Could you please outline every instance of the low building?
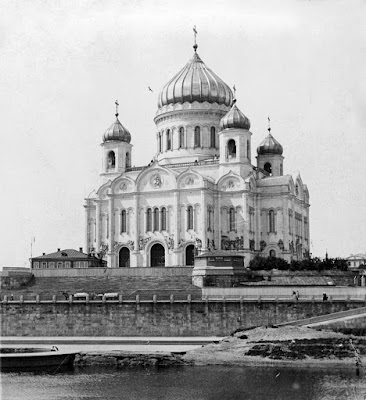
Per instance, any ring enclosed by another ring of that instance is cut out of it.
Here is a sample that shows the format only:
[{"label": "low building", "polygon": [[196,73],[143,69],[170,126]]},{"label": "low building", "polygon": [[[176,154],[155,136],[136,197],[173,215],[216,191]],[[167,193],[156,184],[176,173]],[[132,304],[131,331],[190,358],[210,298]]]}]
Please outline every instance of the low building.
[{"label": "low building", "polygon": [[359,254],[352,254],[348,257],[346,259],[348,263],[350,271],[351,270],[357,269],[361,266],[362,266],[366,265],[366,254],[362,253],[357,253]]},{"label": "low building", "polygon": [[43,253],[43,255],[38,257],[34,257],[30,259],[31,267],[33,269],[41,269],[84,268],[94,268],[98,267],[102,268],[107,266],[107,262],[102,259],[96,257],[92,255],[83,253],[83,249],[81,247],[79,251],[72,249],[67,249],[63,250],[59,249],[56,252],[48,254]]}]

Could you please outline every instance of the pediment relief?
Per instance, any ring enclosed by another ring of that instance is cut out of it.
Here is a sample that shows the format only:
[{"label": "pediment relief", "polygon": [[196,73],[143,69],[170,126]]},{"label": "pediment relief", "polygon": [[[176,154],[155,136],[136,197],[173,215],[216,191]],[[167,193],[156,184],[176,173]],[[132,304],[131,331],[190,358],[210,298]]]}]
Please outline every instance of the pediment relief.
[{"label": "pediment relief", "polygon": [[219,189],[223,191],[236,191],[244,189],[244,186],[242,181],[237,177],[233,176],[229,176],[224,180],[219,183]]},{"label": "pediment relief", "polygon": [[179,176],[177,180],[177,184],[178,188],[184,189],[188,189],[203,186],[203,181],[201,176],[193,171],[189,169],[188,169]]},{"label": "pediment relief", "polygon": [[169,190],[174,189],[175,183],[174,177],[170,176],[167,172],[161,169],[152,169],[149,173],[142,177],[139,183],[139,191],[148,191]]},{"label": "pediment relief", "polygon": [[132,190],[132,183],[127,180],[123,180],[117,183],[119,184],[115,187],[115,191],[119,193],[124,192],[128,192]]}]

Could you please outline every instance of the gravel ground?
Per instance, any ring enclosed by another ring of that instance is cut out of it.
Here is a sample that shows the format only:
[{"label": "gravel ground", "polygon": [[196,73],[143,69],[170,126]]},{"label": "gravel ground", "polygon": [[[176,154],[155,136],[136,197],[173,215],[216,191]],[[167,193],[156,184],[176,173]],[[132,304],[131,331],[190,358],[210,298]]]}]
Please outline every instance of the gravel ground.
[{"label": "gravel ground", "polygon": [[[232,336],[225,338],[220,342],[216,344],[212,343],[191,351],[188,351],[183,358],[187,361],[193,362],[197,365],[218,364],[238,364],[242,365],[253,364],[277,364],[304,365],[304,363],[310,366],[311,364],[322,365],[336,364],[343,365],[354,365],[353,357],[341,360],[336,358],[330,359],[317,359],[310,357],[305,360],[276,360],[263,357],[245,355],[250,350],[259,342],[286,341],[309,339],[343,339],[348,340],[349,336],[343,334],[330,331],[319,331],[305,327],[301,327],[285,326],[287,327],[271,328],[261,327],[249,330],[238,332]],[[366,366],[366,360],[364,357],[362,363]]]}]

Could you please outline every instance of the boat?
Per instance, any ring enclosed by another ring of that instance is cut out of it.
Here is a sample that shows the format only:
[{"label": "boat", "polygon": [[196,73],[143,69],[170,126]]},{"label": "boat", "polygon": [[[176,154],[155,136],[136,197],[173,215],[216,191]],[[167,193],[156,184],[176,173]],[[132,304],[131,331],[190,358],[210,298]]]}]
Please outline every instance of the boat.
[{"label": "boat", "polygon": [[61,369],[69,368],[73,366],[75,357],[78,352],[60,351],[54,346],[50,349],[46,348],[0,348],[0,365],[1,371],[12,370],[24,370],[47,369],[49,368],[55,371]]}]

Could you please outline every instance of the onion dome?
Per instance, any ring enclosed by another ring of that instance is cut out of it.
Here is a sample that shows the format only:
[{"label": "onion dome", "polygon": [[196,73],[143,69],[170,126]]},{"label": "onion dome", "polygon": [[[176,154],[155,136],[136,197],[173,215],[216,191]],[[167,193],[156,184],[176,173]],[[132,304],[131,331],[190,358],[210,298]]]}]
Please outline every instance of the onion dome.
[{"label": "onion dome", "polygon": [[205,102],[221,104],[228,106],[232,104],[233,97],[232,92],[228,85],[224,82],[206,66],[196,52],[197,45],[195,45],[195,51],[191,60],[185,65],[183,69],[174,76],[164,87],[160,93],[158,99],[158,108],[171,104],[188,102],[191,103],[195,101],[200,103]]},{"label": "onion dome", "polygon": [[129,131],[122,125],[118,118],[118,111],[115,115],[116,117],[116,121],[107,129],[103,135],[103,142],[110,141],[121,141],[125,142],[130,143],[131,139],[131,135]]},{"label": "onion dome", "polygon": [[283,151],[283,148],[281,144],[273,138],[273,137],[270,132],[267,137],[260,144],[257,149],[257,154],[260,155],[275,154],[282,155]]},{"label": "onion dome", "polygon": [[232,107],[228,113],[221,119],[220,124],[220,128],[221,130],[233,128],[249,130],[250,128],[250,122],[248,118],[240,111],[236,105],[236,100],[234,99]]}]

